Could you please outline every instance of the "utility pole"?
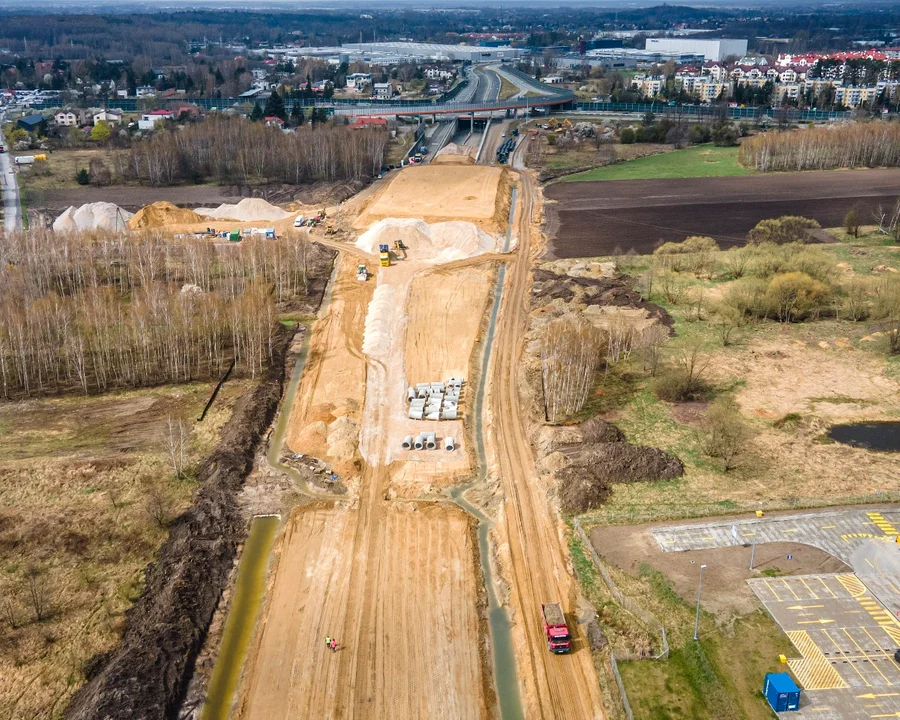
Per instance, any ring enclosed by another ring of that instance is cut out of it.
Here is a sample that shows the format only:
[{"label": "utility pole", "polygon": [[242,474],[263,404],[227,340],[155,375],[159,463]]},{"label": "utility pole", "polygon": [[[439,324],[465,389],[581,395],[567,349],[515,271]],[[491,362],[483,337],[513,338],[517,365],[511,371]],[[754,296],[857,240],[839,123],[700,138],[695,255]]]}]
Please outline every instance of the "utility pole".
[{"label": "utility pole", "polygon": [[700,570],[698,584],[698,589],[696,613],[695,628],[693,638],[694,642],[698,640],[700,618],[702,583],[702,575],[703,571],[707,566],[704,564],[700,566]]}]

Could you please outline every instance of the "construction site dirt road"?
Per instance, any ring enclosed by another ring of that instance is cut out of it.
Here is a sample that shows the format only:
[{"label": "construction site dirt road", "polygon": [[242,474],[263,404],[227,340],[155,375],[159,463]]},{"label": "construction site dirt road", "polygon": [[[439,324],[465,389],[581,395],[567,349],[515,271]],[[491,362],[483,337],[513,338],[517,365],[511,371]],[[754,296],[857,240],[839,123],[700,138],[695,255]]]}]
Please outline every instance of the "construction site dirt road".
[{"label": "construction site dirt road", "polygon": [[[363,238],[342,253],[330,304],[312,329],[307,367],[289,423],[287,446],[296,453],[315,449],[344,473],[348,494],[341,498],[324,497],[294,510],[277,542],[264,607],[242,678],[236,718],[488,718],[498,716],[484,588],[474,518],[442,494],[429,494],[423,489],[474,470],[474,451],[400,453],[397,429],[409,426],[403,398],[407,384],[444,377],[418,377],[418,373],[457,372],[475,352],[477,333],[453,331],[459,314],[444,311],[431,314],[432,332],[411,306],[411,298],[432,298],[434,302],[472,306],[465,318],[467,325],[486,315],[499,257],[508,265],[486,389],[492,424],[487,440],[489,476],[499,475],[503,497],[494,528],[498,570],[508,586],[517,674],[526,718],[605,718],[590,648],[573,623],[573,653],[561,657],[548,652],[542,626],[540,603],[560,602],[565,610],[574,612],[577,590],[569,569],[563,526],[538,478],[517,394],[516,371],[522,351],[530,276],[532,213],[537,190],[530,175],[519,171],[515,230],[519,254],[501,256],[487,246],[470,252],[472,256],[441,263],[441,258],[457,257],[463,245],[442,249],[438,244],[482,238],[474,224],[466,233],[439,233],[439,223],[393,267],[379,268],[374,290],[351,279]],[[485,188],[497,187],[494,168],[485,168]],[[324,647],[328,635],[340,643],[336,653]],[[434,423],[431,429],[443,434],[456,425]],[[498,214],[510,198],[495,199]]]}]

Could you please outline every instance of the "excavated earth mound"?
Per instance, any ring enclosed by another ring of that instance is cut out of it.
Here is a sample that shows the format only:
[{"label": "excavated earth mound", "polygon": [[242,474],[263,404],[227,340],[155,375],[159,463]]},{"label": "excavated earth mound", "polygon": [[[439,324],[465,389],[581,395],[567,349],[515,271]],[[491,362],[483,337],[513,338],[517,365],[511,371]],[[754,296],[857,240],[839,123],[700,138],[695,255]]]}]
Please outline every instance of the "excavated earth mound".
[{"label": "excavated earth mound", "polygon": [[205,222],[205,218],[192,210],[178,207],[170,202],[160,201],[144,207],[135,214],[128,222],[128,227],[133,230],[160,227],[173,224],[188,224]]},{"label": "excavated earth mound", "polygon": [[474,224],[466,221],[452,221],[429,224],[420,219],[404,218],[388,218],[375,223],[371,228],[360,236],[355,245],[366,252],[377,254],[380,244],[386,244],[393,250],[397,240],[402,241],[407,250],[407,255],[412,259],[441,263],[469,258],[496,250],[497,242],[495,238]]},{"label": "excavated earth mound", "polygon": [[235,204],[223,204],[215,208],[198,208],[196,212],[205,217],[215,219],[226,219],[243,222],[269,220],[273,221],[285,219],[292,214],[260,198],[246,198]]}]

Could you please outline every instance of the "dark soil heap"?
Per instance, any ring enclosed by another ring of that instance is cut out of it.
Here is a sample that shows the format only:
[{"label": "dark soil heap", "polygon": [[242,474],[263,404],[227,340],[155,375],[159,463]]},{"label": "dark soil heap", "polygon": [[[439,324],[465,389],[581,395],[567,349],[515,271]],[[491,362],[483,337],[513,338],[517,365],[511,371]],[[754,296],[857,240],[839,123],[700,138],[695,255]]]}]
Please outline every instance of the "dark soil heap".
[{"label": "dark soil heap", "polygon": [[560,484],[558,492],[562,512],[567,515],[579,514],[599,507],[609,496],[612,484],[673,479],[682,475],[684,466],[679,459],[660,449],[628,444],[619,429],[603,420],[593,419],[582,424],[581,429],[584,435],[584,442],[577,450],[560,448],[570,458],[570,463],[555,474]]},{"label": "dark soil heap", "polygon": [[534,304],[539,307],[559,298],[567,304],[574,300],[587,306],[609,306],[639,308],[644,310],[661,324],[669,328],[674,324],[672,318],[662,307],[647,301],[629,285],[631,280],[627,275],[621,274],[613,278],[576,277],[568,275],[560,275],[545,269],[538,268],[533,271],[534,284],[532,289]]}]

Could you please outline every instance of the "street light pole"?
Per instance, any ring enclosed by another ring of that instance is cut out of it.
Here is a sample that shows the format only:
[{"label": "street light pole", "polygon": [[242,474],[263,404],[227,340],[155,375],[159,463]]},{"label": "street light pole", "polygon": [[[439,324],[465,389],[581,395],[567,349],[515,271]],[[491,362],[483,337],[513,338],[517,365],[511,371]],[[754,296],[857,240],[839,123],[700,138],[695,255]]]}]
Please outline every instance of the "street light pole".
[{"label": "street light pole", "polygon": [[707,567],[705,564],[700,566],[700,570],[698,584],[698,590],[696,614],[695,627],[693,638],[694,642],[698,640],[700,618],[702,582],[702,571]]}]

